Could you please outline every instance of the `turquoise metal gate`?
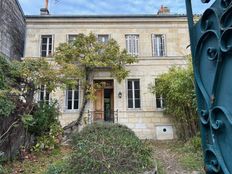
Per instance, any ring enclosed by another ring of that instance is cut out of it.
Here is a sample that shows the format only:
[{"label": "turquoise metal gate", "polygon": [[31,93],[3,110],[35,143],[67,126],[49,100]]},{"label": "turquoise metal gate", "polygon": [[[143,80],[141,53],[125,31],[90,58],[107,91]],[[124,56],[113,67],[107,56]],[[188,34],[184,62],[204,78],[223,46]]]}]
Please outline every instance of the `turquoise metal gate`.
[{"label": "turquoise metal gate", "polygon": [[[198,102],[198,111],[200,118],[202,138],[205,161],[205,170],[207,174],[232,174],[232,0],[215,0],[211,7],[206,10],[200,20],[195,24],[194,24],[192,11],[191,0],[185,0],[186,2],[188,20],[193,61],[194,72]],[[202,3],[207,3],[211,0],[202,0]]]}]

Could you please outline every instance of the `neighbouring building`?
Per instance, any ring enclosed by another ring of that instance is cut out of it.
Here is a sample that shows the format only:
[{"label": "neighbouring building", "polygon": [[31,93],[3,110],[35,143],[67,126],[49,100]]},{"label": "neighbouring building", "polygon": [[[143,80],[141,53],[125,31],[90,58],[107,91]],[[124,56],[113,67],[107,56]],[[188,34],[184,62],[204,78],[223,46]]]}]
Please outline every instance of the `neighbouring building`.
[{"label": "neighbouring building", "polygon": [[[106,82],[106,88],[97,90],[96,94],[97,100],[89,104],[86,110],[84,119],[88,122],[92,120],[97,120],[117,122],[126,125],[134,131],[141,138],[146,139],[169,139],[173,138],[173,127],[168,117],[163,114],[163,101],[162,96],[152,94],[148,87],[161,74],[168,71],[168,69],[174,65],[182,66],[186,65],[185,55],[191,52],[185,48],[189,45],[189,40],[187,22],[186,16],[165,14],[167,15],[113,15],[77,16],[73,15],[67,16],[46,15],[26,16],[26,38],[24,58],[30,57],[31,58],[46,57],[50,60],[56,48],[60,43],[67,42],[74,39],[78,33],[88,34],[91,32],[95,33],[99,40],[106,43],[109,38],[113,38],[118,42],[122,49],[126,48],[129,54],[138,56],[138,63],[126,66],[130,71],[129,77],[120,83],[111,77],[109,72],[97,70],[95,74],[94,82]],[[57,99],[59,102],[61,112],[60,119],[62,125],[64,126],[77,119],[83,95],[80,87],[76,89],[57,89],[57,91],[49,95],[43,87],[38,95],[39,100],[49,100],[50,98]]]},{"label": "neighbouring building", "polygon": [[19,60],[23,55],[24,48],[25,32],[25,21],[24,14],[18,1],[19,0],[0,0],[0,54],[12,59],[17,59]]}]

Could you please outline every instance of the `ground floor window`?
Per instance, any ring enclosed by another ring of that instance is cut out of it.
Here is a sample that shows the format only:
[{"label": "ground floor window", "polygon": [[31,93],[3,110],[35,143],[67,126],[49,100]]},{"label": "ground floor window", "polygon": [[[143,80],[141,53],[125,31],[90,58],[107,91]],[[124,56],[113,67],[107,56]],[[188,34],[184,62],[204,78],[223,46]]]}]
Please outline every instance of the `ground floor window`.
[{"label": "ground floor window", "polygon": [[139,105],[141,105],[140,98],[140,83],[139,79],[135,79],[131,80],[128,80],[127,84],[128,96],[128,108],[138,108],[142,107]]},{"label": "ground floor window", "polygon": [[79,88],[78,86],[74,88],[70,88],[70,86],[66,91],[66,109],[69,110],[75,110],[79,109]]},{"label": "ground floor window", "polygon": [[45,85],[41,85],[39,89],[38,101],[41,102],[45,102],[49,103],[50,98],[50,94],[47,90]]},{"label": "ground floor window", "polygon": [[[164,99],[162,95],[163,94],[158,93],[158,92],[155,93],[156,99],[156,108],[159,109],[164,109]],[[155,86],[157,86],[159,82],[159,79],[155,79]]]},{"label": "ground floor window", "polygon": [[163,95],[156,95],[156,108],[159,109],[164,109],[164,100],[162,96]]}]

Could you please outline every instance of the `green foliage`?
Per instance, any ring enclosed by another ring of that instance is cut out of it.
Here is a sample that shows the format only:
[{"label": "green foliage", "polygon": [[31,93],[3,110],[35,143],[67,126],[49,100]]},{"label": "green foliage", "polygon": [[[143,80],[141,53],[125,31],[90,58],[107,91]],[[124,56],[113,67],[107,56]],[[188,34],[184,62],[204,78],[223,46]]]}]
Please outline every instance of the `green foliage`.
[{"label": "green foliage", "polygon": [[49,62],[43,58],[31,59],[28,58],[21,62],[17,61],[13,61],[13,65],[15,68],[14,75],[20,78],[21,80],[26,86],[25,91],[32,90],[36,90],[38,86],[42,85],[40,84],[46,85],[46,90],[51,91],[55,89],[60,81],[61,81],[62,77],[59,76],[59,72],[55,66],[55,65]]},{"label": "green foliage", "polygon": [[181,141],[174,143],[172,143],[171,147],[172,151],[174,151],[178,154],[178,160],[183,167],[188,170],[203,171],[204,166],[203,161],[203,156],[201,144],[201,139],[199,134],[197,134],[197,135],[192,138],[191,138],[186,142],[184,143]]},{"label": "green foliage", "polygon": [[29,126],[33,126],[34,122],[33,116],[28,114],[24,114],[26,115],[23,115],[21,119],[24,124],[25,128],[27,128],[27,130]]},{"label": "green foliage", "polygon": [[15,108],[15,104],[8,98],[6,98],[8,97],[4,95],[0,95],[0,117],[3,116],[3,117],[7,117],[13,112]]},{"label": "green foliage", "polygon": [[186,150],[187,148],[189,151],[197,153],[202,151],[202,147],[201,138],[199,134],[198,134],[192,138],[185,143]]},{"label": "green foliage", "polygon": [[57,123],[53,123],[50,127],[50,131],[47,133],[38,137],[37,136],[36,143],[33,147],[33,151],[38,152],[46,150],[52,150],[59,147],[60,144],[62,131],[63,131],[61,126]]},{"label": "green foliage", "polygon": [[177,129],[177,134],[180,138],[185,140],[191,137],[195,136],[199,129],[198,124],[197,110],[196,101],[196,97],[194,87],[194,80],[192,67],[190,61],[187,68],[176,67],[172,67],[167,73],[160,75],[158,79],[158,83],[154,84],[152,87],[152,91],[157,94],[161,94],[165,100],[165,111],[172,119]]},{"label": "green foliage", "polygon": [[7,83],[8,85],[10,78],[8,77],[11,77],[11,73],[12,67],[10,63],[8,62],[6,58],[0,56],[0,90],[7,88]]},{"label": "green foliage", "polygon": [[2,165],[0,163],[0,174],[6,174],[6,172]]},{"label": "green foliage", "polygon": [[27,125],[28,131],[32,134],[36,135],[37,139],[36,138],[36,143],[33,147],[33,150],[37,152],[40,151],[47,150],[51,150],[59,146],[61,135],[63,130],[58,121],[59,111],[57,106],[57,102],[52,102],[49,104],[45,102],[40,102],[32,116],[30,115],[23,117],[25,121],[24,122],[25,125]]},{"label": "green foliage", "polygon": [[68,169],[68,165],[66,160],[64,160],[60,162],[55,164],[49,165],[48,169],[45,174],[67,174],[69,173]]},{"label": "green foliage", "polygon": [[152,149],[144,144],[130,129],[124,126],[117,124],[103,124],[97,123],[92,125],[85,127],[81,132],[74,135],[72,141],[74,151],[69,161],[69,168],[71,173],[116,173],[139,173],[150,169],[154,165],[154,161],[152,158]]},{"label": "green foliage", "polygon": [[[92,32],[87,36],[83,34],[79,34],[74,42],[70,43],[64,43],[59,46],[56,50],[56,54],[55,55],[56,61],[60,64],[63,69],[63,74],[69,78],[86,77],[86,71],[92,71],[98,68],[107,68],[112,74],[112,76],[116,77],[120,81],[128,75],[128,71],[125,67],[126,64],[131,64],[137,61],[135,58],[127,54],[126,50],[120,51],[120,48],[116,41],[112,39],[109,40],[108,43],[103,43],[99,42],[94,34]],[[68,67],[68,72],[66,71]]]},{"label": "green foliage", "polygon": [[40,102],[35,109],[35,112],[32,114],[34,118],[28,117],[29,120],[27,121],[29,122],[28,127],[28,131],[33,134],[37,136],[39,136],[43,135],[50,130],[51,126],[56,123],[57,125],[59,121],[58,122],[59,111],[57,106],[57,102],[52,102],[49,104],[45,102]]}]

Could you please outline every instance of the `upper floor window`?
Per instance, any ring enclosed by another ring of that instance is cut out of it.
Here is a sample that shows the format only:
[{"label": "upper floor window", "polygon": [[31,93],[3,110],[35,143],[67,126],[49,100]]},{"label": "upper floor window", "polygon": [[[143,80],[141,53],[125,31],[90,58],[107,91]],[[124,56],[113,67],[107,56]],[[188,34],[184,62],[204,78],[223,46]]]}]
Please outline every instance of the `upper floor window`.
[{"label": "upper floor window", "polygon": [[73,35],[68,35],[68,43],[72,43],[73,42],[77,39],[77,35],[71,34]]},{"label": "upper floor window", "polygon": [[166,56],[165,40],[165,35],[159,34],[152,34],[152,50],[153,56],[161,57]]},{"label": "upper floor window", "polygon": [[39,90],[38,101],[41,102],[45,102],[49,103],[50,98],[50,94],[47,90],[45,85],[41,85]]},{"label": "upper floor window", "polygon": [[66,91],[66,109],[69,110],[75,110],[79,109],[79,88],[78,86],[75,88],[71,88],[69,87]]},{"label": "upper floor window", "polygon": [[135,34],[130,34],[125,36],[126,38],[126,47],[128,54],[129,54],[137,56],[139,51],[138,52],[139,48],[139,35]]},{"label": "upper floor window", "polygon": [[106,44],[109,40],[109,35],[105,34],[103,34],[105,35],[101,34],[97,36],[98,42]]},{"label": "upper floor window", "polygon": [[140,83],[139,79],[136,79],[132,80],[128,80],[127,84],[128,96],[128,108],[140,108]]},{"label": "upper floor window", "polygon": [[53,45],[52,47],[53,42],[52,39],[52,35],[42,35],[41,38],[41,57],[47,57],[52,55],[52,49]]}]

